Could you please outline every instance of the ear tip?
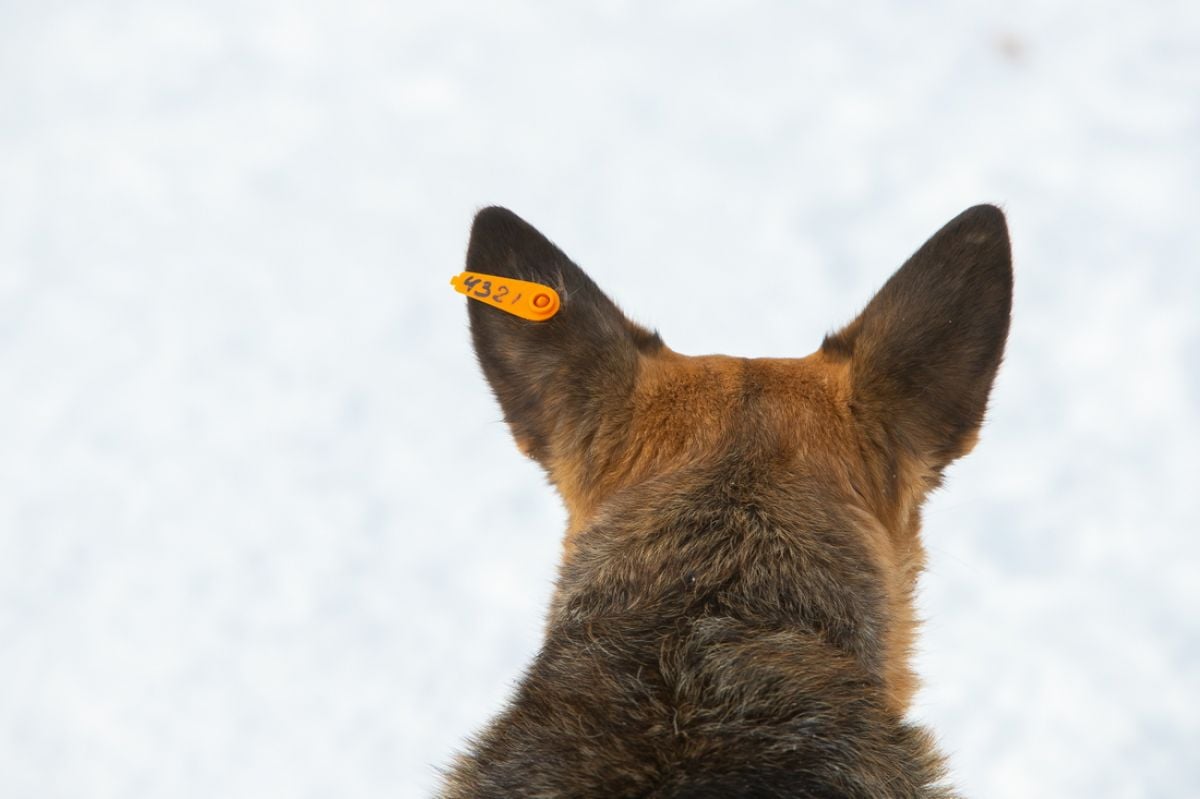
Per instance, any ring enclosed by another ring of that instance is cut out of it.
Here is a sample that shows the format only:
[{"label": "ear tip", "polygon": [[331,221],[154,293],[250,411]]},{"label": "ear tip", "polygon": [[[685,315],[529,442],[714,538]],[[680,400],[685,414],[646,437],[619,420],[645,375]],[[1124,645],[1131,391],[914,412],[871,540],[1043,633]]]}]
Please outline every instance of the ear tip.
[{"label": "ear tip", "polygon": [[1011,286],[1013,279],[1011,245],[1005,214],[998,206],[990,204],[980,204],[967,209],[944,226],[934,238],[944,242],[959,252],[958,262],[972,265],[974,270],[988,274],[995,280]]},{"label": "ear tip", "polygon": [[471,238],[482,236],[494,236],[513,229],[513,228],[528,227],[527,223],[509,209],[499,206],[490,206],[477,211],[471,229]]},{"label": "ear tip", "polygon": [[494,205],[481,208],[475,215],[475,223],[486,222],[505,218],[510,219],[520,219],[515,213],[503,206]]},{"label": "ear tip", "polygon": [[542,271],[559,268],[567,259],[556,247],[530,224],[507,208],[489,205],[476,213],[471,229],[467,250],[467,270],[523,279],[537,279]]},{"label": "ear tip", "polygon": [[990,203],[981,203],[966,209],[961,216],[971,216],[1004,224],[1005,215],[1002,209],[997,205]]},{"label": "ear tip", "polygon": [[980,204],[967,209],[946,225],[946,229],[954,229],[957,235],[973,243],[1002,243],[1006,251],[1010,248],[1009,234],[1005,214],[999,207],[991,204]]},{"label": "ear tip", "polygon": [[990,204],[979,204],[965,210],[949,223],[947,227],[953,226],[968,234],[972,233],[989,237],[1001,238],[1008,241],[1008,230],[1005,214],[998,206]]}]

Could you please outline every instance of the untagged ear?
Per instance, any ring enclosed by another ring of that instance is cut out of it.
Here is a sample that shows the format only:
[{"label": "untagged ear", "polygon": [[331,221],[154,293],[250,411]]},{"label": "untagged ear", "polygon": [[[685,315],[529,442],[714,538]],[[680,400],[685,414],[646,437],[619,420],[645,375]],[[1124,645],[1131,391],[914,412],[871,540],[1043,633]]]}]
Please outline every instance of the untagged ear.
[{"label": "untagged ear", "polygon": [[605,411],[630,396],[640,353],[651,353],[663,347],[658,336],[630,322],[596,284],[558,248],[521,218],[504,208],[490,207],[478,212],[472,228],[466,263],[469,271],[541,283],[556,289],[562,303],[559,312],[544,322],[527,321],[484,303],[467,300],[471,330],[477,358],[521,450],[546,465],[554,446],[584,445]]},{"label": "untagged ear", "polygon": [[1003,355],[1011,314],[1012,274],[1009,237],[1003,213],[994,206],[982,205],[966,210],[936,233],[893,275],[856,320],[837,333],[826,337],[821,350],[830,358],[850,360],[853,402],[856,414],[884,427],[887,437],[938,470],[971,449],[983,419],[991,386]]}]

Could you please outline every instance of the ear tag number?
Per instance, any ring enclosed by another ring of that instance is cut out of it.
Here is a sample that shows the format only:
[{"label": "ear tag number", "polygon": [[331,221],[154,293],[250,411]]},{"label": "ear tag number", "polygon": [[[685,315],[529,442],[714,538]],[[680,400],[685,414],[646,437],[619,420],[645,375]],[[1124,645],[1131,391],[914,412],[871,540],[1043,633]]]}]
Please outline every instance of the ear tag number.
[{"label": "ear tag number", "polygon": [[556,290],[542,284],[473,272],[462,272],[449,281],[456,291],[470,298],[487,304],[529,321],[544,321],[554,316],[562,306]]}]

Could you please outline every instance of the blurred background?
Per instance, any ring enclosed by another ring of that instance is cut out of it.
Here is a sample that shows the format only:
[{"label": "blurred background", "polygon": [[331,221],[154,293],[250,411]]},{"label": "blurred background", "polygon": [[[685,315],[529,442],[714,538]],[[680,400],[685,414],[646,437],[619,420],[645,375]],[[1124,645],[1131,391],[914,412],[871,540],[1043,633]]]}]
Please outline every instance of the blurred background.
[{"label": "blurred background", "polygon": [[506,204],[553,238],[630,313],[683,353],[801,356],[847,319],[927,236],[969,204],[999,202],[1008,212],[1018,276],[1012,337],[981,443],[928,505],[919,669],[926,681],[913,714],[933,727],[967,796],[1193,797],[1200,782],[1200,470],[1200,6],[1192,2],[545,3],[0,1],[0,795],[5,797],[428,796],[453,752],[501,706],[538,644],[565,515],[536,467],[517,453],[470,353],[463,302],[447,284],[461,266],[472,213],[486,204]]}]

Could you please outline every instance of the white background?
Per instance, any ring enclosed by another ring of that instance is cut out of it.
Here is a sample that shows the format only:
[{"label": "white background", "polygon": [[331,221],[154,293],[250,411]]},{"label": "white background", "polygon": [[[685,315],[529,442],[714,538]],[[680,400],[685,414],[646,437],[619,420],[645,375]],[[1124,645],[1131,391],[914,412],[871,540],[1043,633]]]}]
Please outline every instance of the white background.
[{"label": "white background", "polygon": [[926,681],[914,714],[934,727],[968,796],[1195,797],[1200,780],[1200,473],[1200,6],[1192,2],[671,3],[149,2],[0,2],[0,797],[400,797],[429,795],[451,753],[499,707],[538,645],[564,514],[536,468],[517,453],[472,359],[462,301],[446,283],[460,269],[472,213],[485,204],[507,204],[558,242],[629,312],[686,354],[804,355],[857,310],[924,237],[969,204],[997,201],[1008,211],[1018,276],[1012,337],[981,444],[928,506],[920,670]]}]

